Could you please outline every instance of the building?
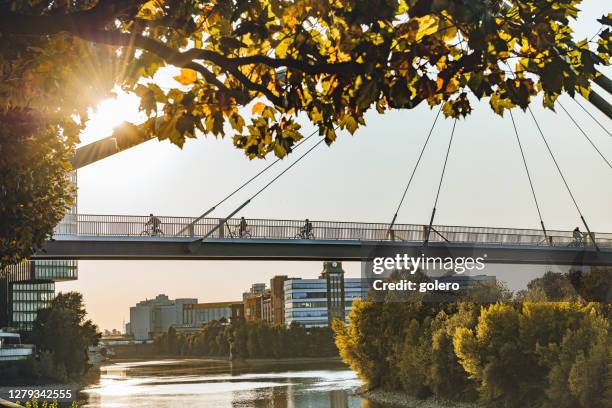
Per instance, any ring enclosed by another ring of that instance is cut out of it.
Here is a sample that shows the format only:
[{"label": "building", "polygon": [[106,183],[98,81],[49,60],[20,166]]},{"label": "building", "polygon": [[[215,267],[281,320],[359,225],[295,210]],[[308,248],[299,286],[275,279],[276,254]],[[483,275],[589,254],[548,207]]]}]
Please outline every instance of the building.
[{"label": "building", "polygon": [[345,320],[346,314],[345,288],[344,271],[339,262],[324,262],[323,272],[321,274],[321,278],[325,278],[326,284],[327,316],[329,326],[334,319]]},{"label": "building", "polygon": [[323,270],[319,279],[288,279],[284,281],[284,293],[285,305],[284,318],[287,325],[297,323],[307,327],[327,327],[332,319],[338,318],[347,322],[347,317],[352,307],[353,300],[362,298],[367,288],[360,278],[344,278],[344,272],[340,262],[325,262]]},{"label": "building", "polygon": [[285,315],[284,282],[289,279],[285,274],[280,276],[274,276],[270,281],[270,308],[271,308],[269,320],[268,321],[274,324],[285,324]]},{"label": "building", "polygon": [[[264,307],[266,316],[269,316],[270,312],[270,292],[265,290],[260,293],[253,293],[245,297],[243,302],[244,306],[244,319],[247,321],[251,321],[264,320]],[[263,305],[267,302],[266,306]]]},{"label": "building", "polygon": [[[27,261],[11,266],[0,272],[0,327],[8,326],[23,331],[31,331],[39,310],[49,307],[55,296],[55,282],[73,280],[78,279],[78,262],[74,260],[39,260],[37,261]],[[56,232],[64,234],[77,233],[77,205],[75,199],[75,204],[71,207],[59,225],[55,228]],[[76,187],[77,183],[76,172],[72,172],[70,181]]]},{"label": "building", "polygon": [[126,334],[131,336],[136,340],[149,340],[162,333],[167,332],[170,327],[174,325],[183,325],[184,308],[193,304],[197,304],[198,300],[194,298],[185,298],[173,300],[169,299],[167,295],[161,294],[154,299],[141,301],[134,306],[130,308],[130,321],[126,326],[130,331]]},{"label": "building", "polygon": [[[243,293],[244,317],[245,320],[250,321],[263,320],[264,312],[264,304],[265,300],[270,298],[270,291],[266,287],[265,283],[254,283],[248,291]],[[266,315],[269,315],[269,305],[266,305]]]},{"label": "building", "polygon": [[249,291],[243,293],[243,301],[252,296],[255,295],[263,294],[265,292],[266,288],[266,287],[265,283],[254,283],[249,290]]},{"label": "building", "polygon": [[[270,281],[270,287],[266,289],[266,285],[262,283],[257,283],[252,285],[248,292],[243,292],[244,314],[245,319],[252,321],[258,320],[267,322],[271,324],[285,324],[285,307],[284,282],[289,279],[287,275],[276,275]],[[290,278],[294,280],[300,278]]]},{"label": "building", "polygon": [[269,290],[266,297],[262,297],[262,313],[261,320],[270,323],[274,324],[274,316],[272,304],[272,300]]},{"label": "building", "polygon": [[182,324],[193,327],[199,327],[211,321],[224,319],[228,321],[235,321],[244,318],[244,308],[243,303],[239,301],[233,302],[222,302],[206,303],[188,304],[184,305],[183,310]]}]

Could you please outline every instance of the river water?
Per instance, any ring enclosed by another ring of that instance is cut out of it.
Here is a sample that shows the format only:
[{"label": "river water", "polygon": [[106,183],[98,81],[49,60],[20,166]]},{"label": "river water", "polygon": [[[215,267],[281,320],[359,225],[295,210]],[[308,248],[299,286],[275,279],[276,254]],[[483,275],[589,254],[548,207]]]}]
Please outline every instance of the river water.
[{"label": "river water", "polygon": [[224,361],[193,359],[182,359],[110,363],[101,367],[101,376],[99,382],[86,388],[82,394],[87,402],[85,407],[98,408],[139,408],[147,407],[170,408],[200,407],[223,408],[327,408],[382,408],[353,394],[352,390],[362,384],[355,374],[339,362],[282,362],[232,363]]}]

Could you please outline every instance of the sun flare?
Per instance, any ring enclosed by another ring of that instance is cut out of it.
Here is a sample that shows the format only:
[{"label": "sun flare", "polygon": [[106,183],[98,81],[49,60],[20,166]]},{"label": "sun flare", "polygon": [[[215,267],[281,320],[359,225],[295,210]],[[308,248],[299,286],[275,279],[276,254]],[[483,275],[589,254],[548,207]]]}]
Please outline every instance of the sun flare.
[{"label": "sun flare", "polygon": [[89,115],[85,130],[81,133],[81,143],[89,143],[111,135],[114,128],[124,122],[138,123],[146,120],[146,115],[138,110],[139,104],[139,98],[135,94],[127,93],[120,89],[114,89],[116,96],[102,100],[96,107],[90,110]]}]

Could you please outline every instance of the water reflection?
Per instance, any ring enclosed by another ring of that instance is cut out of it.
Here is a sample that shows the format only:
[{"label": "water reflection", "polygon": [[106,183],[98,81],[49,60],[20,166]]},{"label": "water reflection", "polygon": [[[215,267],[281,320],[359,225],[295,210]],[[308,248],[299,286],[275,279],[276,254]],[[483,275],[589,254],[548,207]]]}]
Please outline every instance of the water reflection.
[{"label": "water reflection", "polygon": [[352,393],[353,389],[361,385],[355,374],[339,362],[263,363],[231,363],[224,361],[193,359],[180,360],[166,360],[117,363],[103,367],[99,383],[84,390],[87,402],[85,407],[148,407],[173,408],[177,407],[292,408],[328,407],[333,408],[376,408]]}]

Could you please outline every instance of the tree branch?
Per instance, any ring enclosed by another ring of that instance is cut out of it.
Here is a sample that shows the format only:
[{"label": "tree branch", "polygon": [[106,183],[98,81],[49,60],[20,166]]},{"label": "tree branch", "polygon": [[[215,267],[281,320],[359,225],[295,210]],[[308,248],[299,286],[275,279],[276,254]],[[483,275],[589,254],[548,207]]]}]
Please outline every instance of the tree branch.
[{"label": "tree branch", "polygon": [[182,53],[186,58],[193,59],[203,59],[214,63],[222,67],[227,67],[231,66],[236,67],[247,65],[260,64],[266,65],[272,68],[293,68],[308,74],[353,74],[365,72],[366,65],[353,62],[331,63],[321,63],[311,64],[307,62],[291,58],[274,58],[263,55],[257,55],[242,57],[229,58],[213,51],[200,49],[191,49]]},{"label": "tree branch", "polygon": [[276,95],[269,89],[262,84],[257,83],[253,82],[248,78],[236,67],[230,67],[232,66],[226,68],[232,75],[248,89],[259,92],[263,94],[273,103],[278,106],[285,107],[286,103],[283,99]]}]

